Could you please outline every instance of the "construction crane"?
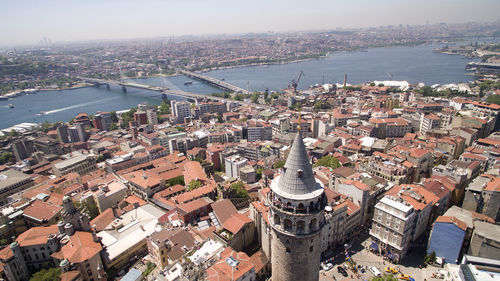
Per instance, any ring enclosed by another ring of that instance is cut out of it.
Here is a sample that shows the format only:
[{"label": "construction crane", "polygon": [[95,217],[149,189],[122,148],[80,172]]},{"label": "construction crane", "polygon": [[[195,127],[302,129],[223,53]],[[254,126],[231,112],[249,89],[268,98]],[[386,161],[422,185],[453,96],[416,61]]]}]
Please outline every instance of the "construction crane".
[{"label": "construction crane", "polygon": [[390,81],[394,80],[393,79],[393,77],[391,73],[387,72],[386,73],[386,74],[389,78]]},{"label": "construction crane", "polygon": [[291,80],[291,84],[293,92],[296,93],[297,91],[297,87],[300,80],[302,76],[305,76],[304,72],[301,70],[296,79]]}]

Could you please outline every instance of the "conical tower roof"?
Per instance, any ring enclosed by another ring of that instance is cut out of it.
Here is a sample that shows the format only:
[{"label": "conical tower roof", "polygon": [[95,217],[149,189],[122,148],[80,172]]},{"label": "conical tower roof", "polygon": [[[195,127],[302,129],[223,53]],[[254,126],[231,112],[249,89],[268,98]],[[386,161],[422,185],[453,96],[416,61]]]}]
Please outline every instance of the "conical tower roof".
[{"label": "conical tower roof", "polygon": [[285,197],[292,199],[304,199],[310,197],[316,197],[318,192],[319,191],[324,191],[320,184],[315,179],[307,152],[301,135],[299,130],[295,138],[284,167],[284,171],[280,176],[276,185],[272,186],[273,191]]}]

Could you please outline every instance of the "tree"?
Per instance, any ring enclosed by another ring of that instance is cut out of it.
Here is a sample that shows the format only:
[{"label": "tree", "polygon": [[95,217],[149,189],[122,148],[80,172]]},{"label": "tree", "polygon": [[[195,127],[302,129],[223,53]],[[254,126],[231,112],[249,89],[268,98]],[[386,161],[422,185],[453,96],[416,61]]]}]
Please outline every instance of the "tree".
[{"label": "tree", "polygon": [[170,104],[166,101],[164,99],[160,105],[158,110],[161,115],[163,115],[170,114],[171,112]]},{"label": "tree", "polygon": [[253,103],[257,103],[258,99],[259,99],[260,95],[258,92],[254,92],[251,96],[251,100]]},{"label": "tree", "polygon": [[223,117],[221,113],[218,113],[217,116],[217,122],[219,123],[223,123]]},{"label": "tree", "polygon": [[374,281],[398,281],[398,278],[397,278],[390,274],[384,274],[383,276],[379,277],[373,277],[369,280]]},{"label": "tree", "polygon": [[202,186],[202,183],[201,182],[197,180],[195,180],[191,181],[188,185],[188,191],[196,189]]},{"label": "tree", "polygon": [[46,133],[47,132],[50,130],[53,125],[54,124],[49,123],[46,119],[41,125],[41,130]]},{"label": "tree", "polygon": [[424,263],[428,265],[431,264],[433,264],[436,260],[436,253],[433,251],[432,253],[425,256],[424,259]]},{"label": "tree", "polygon": [[31,276],[30,281],[58,281],[60,280],[61,270],[60,268],[49,268],[47,269],[43,269],[35,273]]},{"label": "tree", "polygon": [[184,178],[184,176],[182,175],[177,177],[176,177],[169,180],[168,181],[168,186],[173,186],[178,184],[181,185],[185,185]]},{"label": "tree", "polygon": [[487,102],[495,104],[500,105],[500,94],[493,94],[495,95],[491,95],[487,98]]},{"label": "tree", "polygon": [[116,111],[111,111],[110,114],[111,121],[114,123],[117,123],[119,121],[117,115]]},{"label": "tree", "polygon": [[231,190],[237,194],[235,195],[239,198],[248,198],[249,196],[247,191],[243,183],[244,182],[239,181],[237,182],[232,184],[230,187]]},{"label": "tree", "polygon": [[100,154],[96,159],[96,162],[101,162],[105,160],[105,159],[104,155]]},{"label": "tree", "polygon": [[274,161],[273,168],[275,169],[279,169],[284,167],[286,162],[284,159],[281,159],[279,160],[275,162]]},{"label": "tree", "polygon": [[286,162],[286,161],[282,159],[277,161],[273,164],[273,168],[276,169],[283,168]]},{"label": "tree", "polygon": [[13,129],[11,129],[11,130],[8,134],[9,136],[14,137],[19,135],[20,133]]},{"label": "tree", "polygon": [[93,199],[88,199],[81,202],[76,202],[74,203],[75,207],[81,210],[86,213],[89,217],[90,221],[99,215],[99,210]]},{"label": "tree", "polygon": [[10,152],[5,152],[0,155],[0,165],[11,162],[14,158],[13,154]]},{"label": "tree", "polygon": [[322,166],[334,169],[339,168],[341,165],[338,159],[337,159],[330,155],[326,155],[317,161],[314,165],[314,167],[321,166]]},{"label": "tree", "polygon": [[116,123],[112,123],[110,126],[109,130],[112,131],[117,130],[118,129],[118,125]]}]

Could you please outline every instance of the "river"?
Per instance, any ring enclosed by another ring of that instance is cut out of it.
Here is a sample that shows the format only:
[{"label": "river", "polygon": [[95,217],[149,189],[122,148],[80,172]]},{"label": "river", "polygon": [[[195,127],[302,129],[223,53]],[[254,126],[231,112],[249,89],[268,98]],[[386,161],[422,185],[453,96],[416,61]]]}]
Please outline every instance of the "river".
[{"label": "river", "polygon": [[[334,53],[323,59],[310,60],[293,63],[262,66],[242,67],[210,71],[204,73],[215,78],[223,79],[227,82],[249,90],[277,90],[285,88],[298,74],[301,70],[306,74],[300,81],[298,88],[305,89],[316,83],[341,83],[345,74],[347,74],[347,83],[356,84],[374,80],[388,80],[390,75],[395,80],[406,80],[412,83],[423,82],[428,85],[464,82],[473,80],[473,77],[465,75],[465,65],[472,60],[461,56],[447,55],[433,52],[433,48],[439,47],[439,45],[423,45],[412,47],[402,47],[374,48],[363,51]],[[40,123],[46,120],[50,122],[61,121],[68,121],[82,111],[93,115],[98,111],[124,110],[143,102],[158,104],[162,101],[159,93],[130,88],[124,94],[118,86],[108,90],[103,86],[58,91],[43,91],[33,94],[0,101],[0,128],[5,128],[24,122]],[[136,82],[184,90],[196,93],[207,94],[220,91],[219,89],[206,85],[196,80],[190,85],[183,84],[191,79],[181,76],[173,76],[164,78],[157,77],[144,79],[134,79]],[[15,108],[9,108],[7,104],[12,104]],[[46,115],[38,115],[43,111]],[[173,99],[177,98],[168,96]]]}]

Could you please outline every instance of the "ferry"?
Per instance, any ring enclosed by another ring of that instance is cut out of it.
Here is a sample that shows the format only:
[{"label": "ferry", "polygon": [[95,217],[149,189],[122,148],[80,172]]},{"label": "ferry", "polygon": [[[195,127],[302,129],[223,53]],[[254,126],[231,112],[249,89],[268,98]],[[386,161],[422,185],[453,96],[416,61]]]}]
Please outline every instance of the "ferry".
[{"label": "ferry", "polygon": [[193,81],[188,81],[183,83],[185,84],[183,85],[189,85],[193,84]]}]

